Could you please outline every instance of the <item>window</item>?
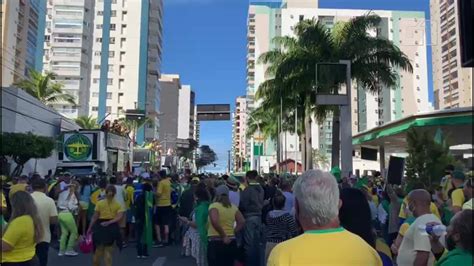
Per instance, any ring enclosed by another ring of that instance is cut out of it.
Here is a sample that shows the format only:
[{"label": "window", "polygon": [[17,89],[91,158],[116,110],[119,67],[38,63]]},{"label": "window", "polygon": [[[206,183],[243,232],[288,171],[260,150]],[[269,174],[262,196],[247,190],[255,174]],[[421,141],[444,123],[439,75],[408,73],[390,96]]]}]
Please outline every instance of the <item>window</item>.
[{"label": "window", "polygon": [[101,10],[97,11],[97,16],[103,16],[103,12],[104,11]]},{"label": "window", "polygon": [[97,24],[96,27],[96,29],[102,29],[103,27],[103,25],[101,24]]},{"label": "window", "polygon": [[122,102],[121,101],[121,97],[123,97],[124,93],[118,93],[118,103]]},{"label": "window", "polygon": [[111,37],[113,38],[110,38],[110,44],[115,44],[115,37]]},{"label": "window", "polygon": [[114,58],[115,54],[115,51],[109,51],[109,58]]},{"label": "window", "polygon": [[114,65],[110,64],[108,66],[108,72],[114,72]]},{"label": "window", "polygon": [[107,99],[112,99],[112,93],[111,92],[107,92],[107,97],[106,95]]},{"label": "window", "polygon": [[120,43],[120,47],[123,48],[124,48],[126,42],[126,38],[121,38]]},{"label": "window", "polygon": [[416,100],[418,101],[416,102],[421,103],[421,100],[419,99]]},{"label": "window", "polygon": [[92,111],[98,111],[98,107],[97,106],[93,106],[92,109]]},{"label": "window", "polygon": [[416,79],[418,79],[419,81],[420,77],[419,75],[418,75],[416,75]]},{"label": "window", "polygon": [[111,106],[106,106],[106,113],[111,113],[112,109]]},{"label": "window", "polygon": [[93,92],[92,95],[92,97],[96,98],[99,97],[99,93],[97,92]]},{"label": "window", "polygon": [[100,56],[101,55],[101,51],[95,51],[94,54],[96,56]]},{"label": "window", "polygon": [[117,112],[118,114],[122,114],[123,112],[123,107],[119,106],[118,108],[117,106]]},{"label": "window", "polygon": [[119,79],[119,84],[118,89],[120,90],[124,88],[124,79]]},{"label": "window", "polygon": [[102,38],[96,38],[96,42],[98,43],[102,43]]},{"label": "window", "polygon": [[96,70],[100,69],[100,65],[94,65],[94,69]]},{"label": "window", "polygon": [[110,29],[111,31],[115,31],[116,29],[116,24],[110,24]]},{"label": "window", "polygon": [[95,84],[99,83],[100,79],[98,78],[94,78],[93,81],[94,85]]},{"label": "window", "polygon": [[123,75],[124,73],[125,66],[124,65],[120,65],[119,71],[119,75]]},{"label": "window", "polygon": [[124,61],[125,57],[125,53],[126,52],[122,51],[120,53],[120,59],[119,59],[122,63]]},{"label": "window", "polygon": [[113,85],[113,79],[109,78],[107,81],[107,85]]},{"label": "window", "polygon": [[116,10],[112,10],[111,13],[111,17],[116,17],[117,13],[117,11]]}]

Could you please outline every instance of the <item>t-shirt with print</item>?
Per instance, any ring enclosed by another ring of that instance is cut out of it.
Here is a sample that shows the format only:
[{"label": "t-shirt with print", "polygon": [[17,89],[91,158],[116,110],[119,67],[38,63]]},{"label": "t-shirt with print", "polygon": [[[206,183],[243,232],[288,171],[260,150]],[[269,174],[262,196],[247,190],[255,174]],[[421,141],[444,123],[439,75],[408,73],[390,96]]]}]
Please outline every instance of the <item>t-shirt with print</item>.
[{"label": "t-shirt with print", "polygon": [[347,265],[382,266],[382,262],[377,251],[368,244],[360,237],[342,228],[333,228],[335,229],[307,231],[302,235],[278,244],[272,251],[269,258],[267,266],[298,266],[321,265]]},{"label": "t-shirt with print", "polygon": [[45,242],[49,243],[51,241],[50,222],[50,218],[53,217],[58,216],[58,214],[54,200],[49,197],[45,194],[41,192],[33,192],[31,195],[37,207],[39,217],[42,223],[43,231],[43,238],[38,242]]},{"label": "t-shirt with print", "polygon": [[123,212],[125,211],[119,203],[114,199],[110,200],[104,199],[105,200],[100,200],[97,204],[95,210],[97,212],[99,212],[99,219],[103,219],[108,220],[114,219],[116,217],[118,213]]},{"label": "t-shirt with print", "polygon": [[5,252],[2,251],[1,259],[2,263],[9,262],[23,262],[31,260],[35,255],[34,227],[33,221],[30,215],[24,215],[16,218],[10,222],[7,229],[2,238],[2,240],[12,247],[14,248],[11,251]]},{"label": "t-shirt with print", "polygon": [[[411,266],[413,265],[418,251],[422,251],[429,252],[430,256],[428,265],[433,265],[435,258],[431,252],[431,246],[429,237],[427,233],[419,229],[420,225],[425,225],[429,223],[441,223],[439,218],[432,214],[426,214],[417,218],[410,226],[405,234],[399,249],[397,259],[397,266]],[[441,238],[440,240],[444,242]]]}]

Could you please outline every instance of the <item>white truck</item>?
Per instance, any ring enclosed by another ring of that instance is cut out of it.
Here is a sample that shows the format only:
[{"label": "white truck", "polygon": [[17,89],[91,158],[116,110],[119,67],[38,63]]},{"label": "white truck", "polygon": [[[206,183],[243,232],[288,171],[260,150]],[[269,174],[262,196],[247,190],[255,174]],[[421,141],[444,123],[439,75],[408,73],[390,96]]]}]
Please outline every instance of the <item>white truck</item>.
[{"label": "white truck", "polygon": [[62,137],[62,146],[58,155],[58,161],[56,173],[65,172],[69,172],[73,175],[78,176],[95,175],[99,175],[103,173],[111,174],[120,171],[131,171],[132,155],[131,141],[127,136],[123,136],[100,130],[79,130],[77,131],[71,131],[63,132]]}]

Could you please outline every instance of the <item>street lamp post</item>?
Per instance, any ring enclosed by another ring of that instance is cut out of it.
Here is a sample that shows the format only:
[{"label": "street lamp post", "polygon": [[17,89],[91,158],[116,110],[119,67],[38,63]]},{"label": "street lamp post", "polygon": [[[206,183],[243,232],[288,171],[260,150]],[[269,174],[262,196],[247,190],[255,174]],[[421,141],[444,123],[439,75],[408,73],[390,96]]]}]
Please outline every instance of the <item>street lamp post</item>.
[{"label": "street lamp post", "polygon": [[323,62],[316,64],[316,82],[318,77],[318,65],[346,65],[346,95],[324,95],[316,94],[316,101],[318,105],[335,105],[340,107],[340,137],[339,135],[341,150],[340,162],[342,170],[342,176],[348,176],[353,172],[352,149],[352,127],[351,104],[351,61],[347,60],[341,60],[337,63],[329,62]]}]

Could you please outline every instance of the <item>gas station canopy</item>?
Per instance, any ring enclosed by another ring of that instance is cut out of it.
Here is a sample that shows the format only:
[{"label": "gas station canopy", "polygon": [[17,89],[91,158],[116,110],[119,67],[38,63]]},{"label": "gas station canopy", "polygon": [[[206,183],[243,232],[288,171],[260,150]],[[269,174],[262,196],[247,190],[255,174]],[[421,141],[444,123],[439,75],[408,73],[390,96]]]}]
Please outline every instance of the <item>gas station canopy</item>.
[{"label": "gas station canopy", "polygon": [[442,134],[447,140],[450,146],[465,144],[473,144],[472,128],[474,119],[472,106],[466,108],[459,108],[432,112],[419,114],[403,118],[369,130],[358,134],[353,137],[353,144],[354,148],[361,147],[384,147],[386,153],[404,153],[407,148],[406,134],[412,128],[421,132],[427,132],[434,137],[440,129]]}]

